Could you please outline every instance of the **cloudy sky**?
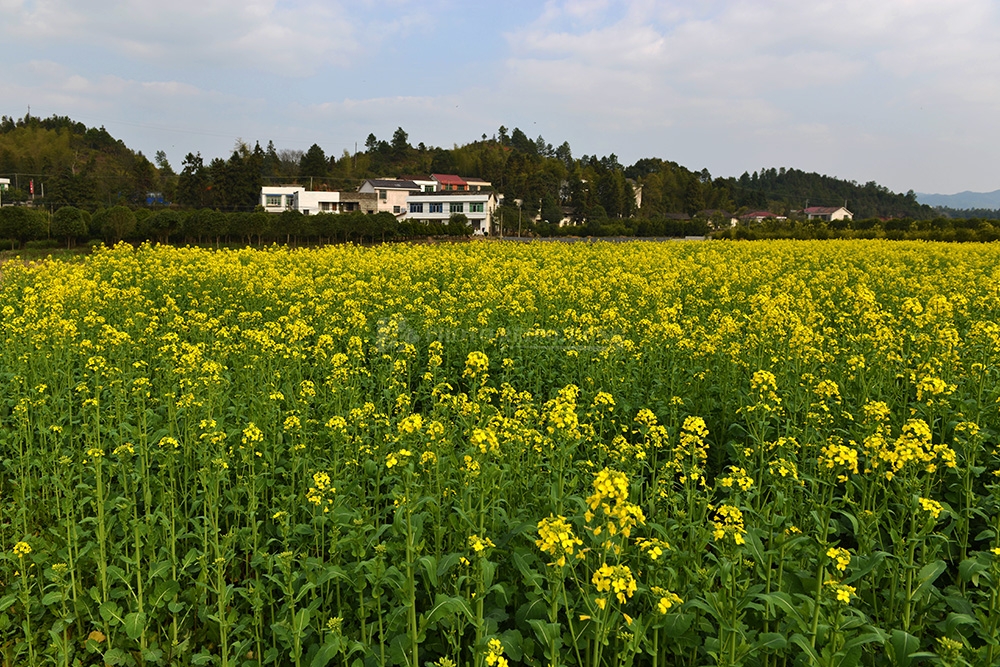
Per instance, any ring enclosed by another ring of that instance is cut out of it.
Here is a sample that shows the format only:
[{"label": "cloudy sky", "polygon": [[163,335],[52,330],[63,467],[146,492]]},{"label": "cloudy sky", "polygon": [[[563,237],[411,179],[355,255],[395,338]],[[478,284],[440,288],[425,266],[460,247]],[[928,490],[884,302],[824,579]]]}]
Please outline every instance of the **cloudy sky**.
[{"label": "cloudy sky", "polygon": [[1000,4],[994,0],[507,0],[500,2],[451,0],[0,0],[0,115],[67,115],[90,126],[102,126],[149,157],[162,148],[176,169],[188,151],[227,158],[238,138],[303,151],[316,142],[330,155],[362,145],[370,132],[385,140],[401,125],[414,143],[449,147],[470,142],[505,125],[556,145],[568,140],[575,155],[616,153],[624,165],[644,157],[660,157],[722,177],[767,167],[793,167],[862,182],[873,180],[894,190],[939,193],[1000,189],[997,154],[1000,147]]}]

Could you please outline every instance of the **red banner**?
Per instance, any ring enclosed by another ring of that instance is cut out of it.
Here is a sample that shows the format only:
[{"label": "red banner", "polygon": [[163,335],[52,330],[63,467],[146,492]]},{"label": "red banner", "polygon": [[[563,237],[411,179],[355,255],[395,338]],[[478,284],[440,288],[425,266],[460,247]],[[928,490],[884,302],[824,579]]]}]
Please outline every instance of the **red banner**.
[{"label": "red banner", "polygon": [[35,191],[34,190],[34,183],[32,178],[29,182],[29,190],[31,195],[34,195]]}]

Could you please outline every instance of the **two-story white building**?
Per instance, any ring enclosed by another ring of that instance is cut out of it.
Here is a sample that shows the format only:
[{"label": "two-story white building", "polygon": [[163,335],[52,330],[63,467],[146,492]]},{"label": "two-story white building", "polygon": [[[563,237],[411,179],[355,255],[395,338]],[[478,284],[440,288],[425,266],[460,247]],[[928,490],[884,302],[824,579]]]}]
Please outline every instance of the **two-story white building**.
[{"label": "two-story white building", "polygon": [[499,203],[496,193],[489,191],[440,190],[436,192],[425,192],[410,194],[407,198],[407,208],[406,219],[428,223],[447,223],[453,214],[462,214],[466,216],[475,235],[490,235],[493,231],[493,216]]},{"label": "two-story white building", "polygon": [[853,213],[849,211],[846,207],[806,207],[803,211],[808,220],[818,219],[826,221],[841,220],[853,220]]},{"label": "two-story white building", "polygon": [[306,191],[303,186],[263,186],[261,192],[261,200],[260,204],[266,212],[275,213],[279,213],[285,210],[297,210],[296,201],[296,194]]},{"label": "two-story white building", "polygon": [[407,197],[412,193],[420,193],[421,187],[412,181],[397,179],[368,179],[359,187],[358,192],[368,194],[372,193],[376,194],[377,212],[388,211],[399,217],[405,216],[407,208]]},{"label": "two-story white building", "polygon": [[322,213],[337,213],[359,211],[371,214],[377,212],[377,201],[375,195],[365,193],[330,191],[307,191],[304,186],[264,186],[261,192],[261,205],[266,212],[277,213],[287,210],[294,210],[307,215]]}]

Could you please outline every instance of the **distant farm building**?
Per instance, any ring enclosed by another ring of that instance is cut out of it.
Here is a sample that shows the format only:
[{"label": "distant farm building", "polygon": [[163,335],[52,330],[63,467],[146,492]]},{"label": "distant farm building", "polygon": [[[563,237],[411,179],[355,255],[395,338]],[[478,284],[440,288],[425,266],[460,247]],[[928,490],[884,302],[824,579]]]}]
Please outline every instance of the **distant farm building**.
[{"label": "distant farm building", "polygon": [[815,219],[827,221],[840,220],[853,220],[853,213],[849,211],[846,207],[806,207],[803,211],[809,221]]}]

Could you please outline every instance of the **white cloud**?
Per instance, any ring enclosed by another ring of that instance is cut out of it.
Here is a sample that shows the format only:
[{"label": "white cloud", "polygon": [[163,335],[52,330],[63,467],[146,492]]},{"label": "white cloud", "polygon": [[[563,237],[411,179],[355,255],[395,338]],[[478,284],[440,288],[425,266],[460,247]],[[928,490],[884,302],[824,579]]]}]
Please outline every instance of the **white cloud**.
[{"label": "white cloud", "polygon": [[351,3],[335,1],[281,2],[274,0],[171,0],[121,0],[112,4],[90,0],[38,0],[32,3],[6,1],[9,6],[0,27],[0,37],[13,43],[94,48],[165,67],[254,69],[291,76],[306,76],[325,66],[344,66],[353,63],[382,39],[389,38],[397,31],[406,29],[411,13],[403,7],[394,21],[375,30],[366,29],[365,20]]},{"label": "white cloud", "polygon": [[[657,144],[674,153],[660,156],[699,163],[708,154],[729,168],[740,161],[757,167],[766,159],[778,165],[799,166],[803,161],[842,175],[887,162],[878,150],[910,155],[907,147],[950,135],[949,142],[999,144],[1000,133],[983,117],[1000,109],[1000,42],[994,37],[1000,24],[1000,8],[989,0],[902,0],[823,2],[792,0],[719,0],[708,2],[635,0],[620,2],[549,2],[535,20],[506,33],[511,55],[501,87],[505,92],[517,91],[536,115],[548,108],[557,110],[560,128],[598,128],[614,137],[595,137],[631,159],[647,155]],[[943,178],[910,161],[880,178],[899,187],[910,179]]]}]

